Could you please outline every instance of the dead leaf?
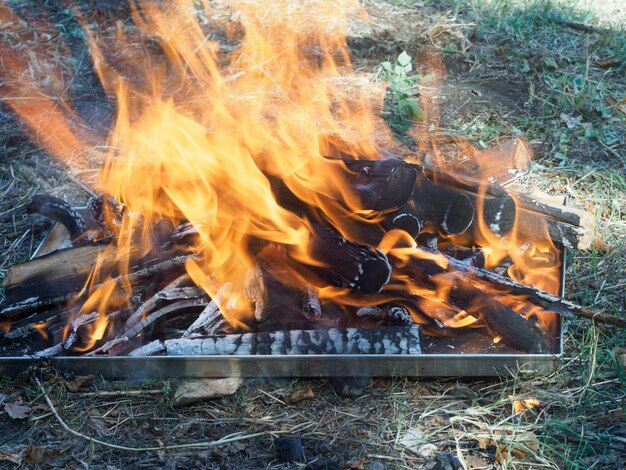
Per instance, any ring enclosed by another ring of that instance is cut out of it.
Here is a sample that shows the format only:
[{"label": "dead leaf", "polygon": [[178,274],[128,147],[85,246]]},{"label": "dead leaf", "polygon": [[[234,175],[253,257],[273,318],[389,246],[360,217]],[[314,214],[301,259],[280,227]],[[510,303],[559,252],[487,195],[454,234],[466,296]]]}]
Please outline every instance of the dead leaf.
[{"label": "dead leaf", "polygon": [[0,404],[2,404],[8,397],[8,396],[2,393],[0,393]]},{"label": "dead leaf", "polygon": [[61,456],[61,452],[57,449],[52,449],[44,447],[34,446],[30,443],[23,451],[22,456],[25,460],[27,464],[32,465],[40,465],[48,463],[52,459]]},{"label": "dead leaf", "polygon": [[305,400],[309,400],[315,397],[314,393],[310,387],[301,388],[297,389],[289,396],[284,398],[284,401],[289,405],[297,403]]},{"label": "dead leaf", "polygon": [[78,392],[80,388],[81,388],[89,383],[94,379],[94,375],[86,375],[84,376],[77,376],[71,380],[63,379],[63,384],[68,391],[73,392]]},{"label": "dead leaf", "polygon": [[522,413],[532,409],[540,406],[540,401],[537,399],[531,397],[522,399],[513,399],[513,396],[509,396],[509,399],[512,401],[513,411],[514,414]]},{"label": "dead leaf", "polygon": [[491,466],[481,457],[477,455],[470,455],[465,457],[467,468],[472,470],[487,469]]},{"label": "dead leaf", "polygon": [[435,455],[437,448],[434,444],[425,442],[425,437],[422,431],[417,427],[410,427],[398,442],[410,451],[423,458],[429,458]]},{"label": "dead leaf", "polygon": [[32,411],[30,406],[15,402],[4,403],[4,409],[7,413],[12,419],[23,419],[27,418],[31,411]]},{"label": "dead leaf", "polygon": [[364,466],[366,459],[362,457],[358,458],[356,458],[347,463],[344,468],[346,469],[355,470],[362,470],[365,468]]},{"label": "dead leaf", "polygon": [[23,449],[18,450],[20,451],[14,450],[0,450],[0,461],[10,462],[18,466],[22,465],[22,459]]},{"label": "dead leaf", "polygon": [[390,378],[382,378],[373,382],[372,386],[375,388],[383,389],[387,389],[392,386],[393,382]]}]

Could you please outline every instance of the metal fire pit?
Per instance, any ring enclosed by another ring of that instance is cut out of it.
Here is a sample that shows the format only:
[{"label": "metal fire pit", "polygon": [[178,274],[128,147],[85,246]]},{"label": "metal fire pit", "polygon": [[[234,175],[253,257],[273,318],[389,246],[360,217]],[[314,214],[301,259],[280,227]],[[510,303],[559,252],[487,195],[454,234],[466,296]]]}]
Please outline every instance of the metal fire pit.
[{"label": "metal fire pit", "polygon": [[[246,355],[114,357],[86,357],[64,356],[47,359],[54,367],[82,375],[90,374],[110,378],[136,379],[186,377],[222,378],[229,377],[331,377],[335,376],[352,377],[364,376],[457,377],[488,377],[508,375],[520,371],[546,375],[552,372],[563,352],[562,317],[558,316],[554,352],[545,354],[467,354],[451,352],[446,354],[394,355],[356,354],[337,355],[293,355],[289,356],[265,355]],[[37,364],[41,364],[43,360],[27,357],[2,357],[0,361],[0,373],[6,376],[18,374]],[[564,294],[565,266],[565,247],[561,251],[561,280],[560,295]],[[45,240],[36,254],[41,254],[49,248]],[[47,238],[54,238],[54,227]]]}]

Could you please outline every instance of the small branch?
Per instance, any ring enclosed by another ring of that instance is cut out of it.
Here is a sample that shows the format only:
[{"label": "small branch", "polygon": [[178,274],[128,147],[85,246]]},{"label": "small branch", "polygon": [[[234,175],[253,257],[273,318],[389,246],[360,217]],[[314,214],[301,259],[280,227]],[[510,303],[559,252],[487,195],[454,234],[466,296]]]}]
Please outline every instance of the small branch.
[{"label": "small branch", "polygon": [[482,269],[470,266],[451,257],[447,257],[449,264],[458,271],[472,274],[480,279],[488,282],[495,287],[510,294],[527,296],[527,298],[530,302],[543,308],[548,311],[552,311],[567,317],[576,316],[586,318],[595,322],[613,325],[622,328],[626,328],[626,317],[620,317],[600,312],[584,307],[555,295],[550,294],[533,287],[520,284],[510,279],[495,273]]},{"label": "small branch", "polygon": [[303,295],[303,299],[302,312],[305,318],[312,321],[320,320],[322,316],[322,310],[320,300],[318,294],[317,289],[310,285],[306,285],[304,289]]},{"label": "small branch", "polygon": [[611,31],[609,30],[611,29],[586,24],[574,21],[566,20],[553,17],[549,19],[556,24],[563,26],[568,27],[575,30],[584,32],[600,34],[605,34]]},{"label": "small branch", "polygon": [[165,451],[170,450],[192,448],[205,448],[219,446],[227,443],[250,439],[273,434],[284,434],[293,433],[296,429],[281,431],[265,431],[251,434],[241,435],[230,435],[215,441],[208,441],[186,444],[168,445],[148,447],[131,447],[115,444],[100,440],[77,431],[69,427],[61,417],[45,389],[38,378],[34,376],[34,379],[52,413],[58,422],[66,431],[75,436],[88,441],[94,444],[98,444],[113,449],[131,452]]}]

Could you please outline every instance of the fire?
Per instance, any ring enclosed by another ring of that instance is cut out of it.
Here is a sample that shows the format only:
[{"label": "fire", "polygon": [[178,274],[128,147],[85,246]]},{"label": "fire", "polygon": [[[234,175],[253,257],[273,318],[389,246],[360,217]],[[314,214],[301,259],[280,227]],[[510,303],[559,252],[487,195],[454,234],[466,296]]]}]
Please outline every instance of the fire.
[{"label": "fire", "polygon": [[[98,312],[98,319],[89,325],[87,350],[105,336],[109,323],[107,312],[124,306],[132,296],[132,286],[123,279],[135,257],[161,250],[154,227],[163,222],[175,227],[187,221],[198,231],[185,268],[193,281],[212,297],[227,282],[233,286],[219,308],[233,327],[244,328],[253,313],[243,295],[245,277],[259,256],[279,262],[287,249],[290,258],[313,268],[322,264],[307,250],[313,231],[311,219],[283,207],[276,199],[275,185],[280,182],[301,201],[315,208],[342,235],[357,242],[362,236],[354,227],[378,223],[378,213],[363,208],[345,181],[343,163],[324,157],[348,155],[371,160],[380,158],[379,146],[393,139],[379,117],[385,89],[353,71],[345,39],[351,18],[367,19],[357,1],[295,0],[227,2],[231,20],[217,33],[226,36],[222,43],[209,34],[211,7],[207,2],[180,0],[160,3],[141,1],[132,4],[132,16],[136,29],[129,30],[119,23],[111,34],[85,25],[95,69],[105,91],[116,103],[116,117],[104,145],[72,109],[63,87],[64,73],[53,66],[44,71],[31,65],[52,63],[48,49],[36,48],[31,55],[18,53],[7,43],[0,46],[0,54],[11,80],[0,85],[8,103],[20,115],[38,143],[70,165],[100,168],[98,189],[113,196],[124,207],[115,246],[103,254],[119,262],[119,280],[104,276],[97,266],[85,289],[90,293],[77,315]],[[485,253],[487,268],[498,266],[509,258],[511,278],[555,293],[558,289],[558,256],[554,246],[546,242],[523,245],[514,231],[511,237],[497,237],[481,219],[475,240]],[[433,312],[432,317],[448,327],[475,325],[480,314],[451,308],[446,301],[455,276],[438,276],[436,286],[421,286],[404,274],[394,273],[392,283],[402,293],[409,294],[418,308],[409,308],[415,321],[424,322],[420,312]],[[404,264],[423,258],[445,268],[446,258],[423,249],[404,233],[394,229],[385,236],[376,248]],[[346,289],[318,285],[320,297],[348,305],[359,305]],[[304,274],[285,268],[288,275],[282,281],[298,286],[309,281]],[[0,21],[18,25],[20,20],[6,5],[0,5]],[[426,111],[430,124],[436,122],[436,111]],[[424,126],[414,129],[417,136],[424,137]],[[381,301],[390,301],[383,290]]]}]

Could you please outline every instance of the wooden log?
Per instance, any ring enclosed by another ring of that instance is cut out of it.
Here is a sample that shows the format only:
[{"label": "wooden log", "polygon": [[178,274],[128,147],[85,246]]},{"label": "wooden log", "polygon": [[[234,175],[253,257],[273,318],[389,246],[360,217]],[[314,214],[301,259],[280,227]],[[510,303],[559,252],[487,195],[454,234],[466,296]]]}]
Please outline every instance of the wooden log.
[{"label": "wooden log", "polygon": [[[506,235],[513,227],[516,215],[520,217],[517,226],[522,236],[532,240],[545,240],[545,223],[553,241],[567,247],[585,250],[593,245],[595,233],[595,218],[588,212],[558,204],[543,197],[523,194],[494,183],[496,181],[503,184],[508,181],[500,170],[494,169],[483,163],[484,169],[473,174],[447,169],[445,171],[431,164],[417,165],[420,172],[434,183],[459,190],[468,195],[476,207],[483,207],[483,217],[490,230],[500,236]],[[520,171],[525,171],[529,158],[525,143],[521,144],[513,142],[505,145],[502,155],[509,155],[511,160]],[[389,152],[381,151],[381,157],[387,160],[394,159],[402,161],[401,158]],[[491,173],[497,173],[499,177],[493,178]],[[488,161],[488,158],[481,158],[481,162]]]},{"label": "wooden log", "polygon": [[415,179],[417,175],[417,169],[408,165],[397,159],[369,160],[347,160],[341,160],[347,170],[346,175],[346,185],[358,194],[361,205],[361,209],[381,211],[400,207],[407,201],[413,192]]},{"label": "wooden log", "polygon": [[466,194],[440,186],[434,184],[422,176],[417,176],[414,190],[408,202],[385,219],[383,226],[388,230],[396,228],[406,231],[415,239],[424,229],[432,228],[450,235],[458,235],[465,232],[471,225],[474,219],[475,210],[470,198]]},{"label": "wooden log", "polygon": [[340,354],[421,354],[421,330],[418,324],[410,326],[375,328],[348,328],[342,329],[334,328],[322,330],[298,330],[222,335],[199,339],[176,339],[163,341],[168,356],[207,355],[279,355]]},{"label": "wooden log", "polygon": [[[511,309],[498,302],[494,302],[492,296],[483,296],[481,301],[477,297],[473,302],[473,309],[479,312],[480,317],[485,323],[491,331],[501,336],[504,343],[517,349],[530,353],[546,353],[550,352],[545,337],[538,325],[532,321],[525,318]],[[482,307],[478,305],[482,302]]]},{"label": "wooden log", "polygon": [[[308,253],[316,265],[308,265],[307,268],[325,282],[332,286],[349,288],[357,292],[368,294],[380,292],[385,285],[389,282],[391,274],[391,267],[384,253],[367,245],[351,242],[331,229],[314,227],[308,246]],[[294,259],[302,264],[306,261]]]},{"label": "wooden log", "polygon": [[548,232],[552,240],[559,243],[568,248],[575,248],[583,250],[589,249],[593,245],[595,237],[595,220],[593,214],[582,210],[573,208],[557,203],[546,195],[530,195],[518,193],[515,195],[520,216],[518,225],[520,233],[524,237],[534,240],[545,238],[544,220],[547,226]]},{"label": "wooden log", "polygon": [[492,184],[486,184],[482,185],[462,180],[452,175],[438,173],[430,176],[438,183],[458,188],[469,194],[481,195],[483,199],[484,219],[488,227],[497,235],[504,235],[512,228],[517,217],[519,234],[529,240],[545,240],[546,225],[549,234],[553,241],[569,248],[588,249],[593,245],[595,230],[595,221],[592,214],[581,210],[554,203],[546,198],[521,193]]},{"label": "wooden log", "polygon": [[[49,298],[54,299],[63,297],[70,292],[75,292],[82,288],[95,266],[98,256],[106,250],[106,246],[98,245],[87,245],[57,251],[25,263],[14,265],[8,270],[3,283],[5,291],[5,298],[1,306],[6,307],[19,302],[34,303]],[[2,311],[2,316],[12,316]]]}]

